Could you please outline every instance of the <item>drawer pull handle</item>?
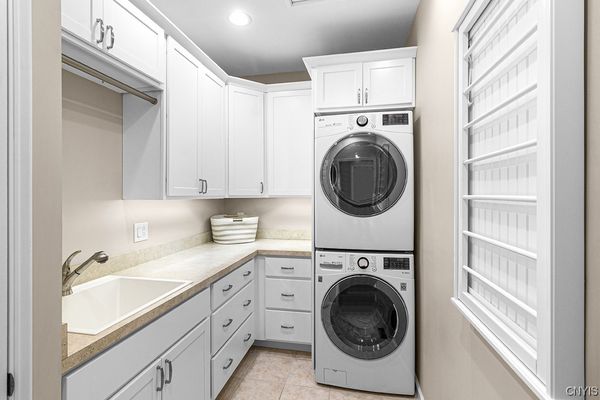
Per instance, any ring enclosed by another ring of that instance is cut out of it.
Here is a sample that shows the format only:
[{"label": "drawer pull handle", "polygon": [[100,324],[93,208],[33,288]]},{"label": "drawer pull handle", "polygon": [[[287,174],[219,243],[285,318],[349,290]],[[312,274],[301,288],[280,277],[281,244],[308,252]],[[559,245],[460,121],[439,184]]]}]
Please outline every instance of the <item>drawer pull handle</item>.
[{"label": "drawer pull handle", "polygon": [[289,325],[283,324],[282,323],[281,328],[286,329],[294,329],[294,325]]},{"label": "drawer pull handle", "polygon": [[231,284],[230,283],[227,287],[222,289],[223,292],[227,292],[233,288],[233,285]]},{"label": "drawer pull handle", "polygon": [[253,301],[249,299],[249,300],[246,301],[243,305],[243,307],[245,307],[249,306],[252,302]]},{"label": "drawer pull handle", "polygon": [[172,362],[166,358],[165,363],[168,367],[168,377],[165,381],[165,384],[172,384],[173,372]]},{"label": "drawer pull handle", "polygon": [[242,340],[245,342],[247,342],[251,339],[252,335],[251,333],[248,333],[246,337]]},{"label": "drawer pull handle", "polygon": [[295,294],[293,293],[281,293],[281,294],[282,297],[286,297],[291,298],[295,296]]},{"label": "drawer pull handle", "polygon": [[159,386],[157,386],[156,391],[158,392],[162,392],[164,388],[165,381],[165,377],[164,370],[161,366],[157,366],[157,371],[160,373]]},{"label": "drawer pull handle", "polygon": [[292,266],[293,267],[285,266],[281,266],[281,269],[284,270],[293,270],[296,268]]},{"label": "drawer pull handle", "polygon": [[242,275],[245,277],[249,277],[247,276],[251,275],[252,271],[247,271]]},{"label": "drawer pull handle", "polygon": [[229,318],[226,323],[221,326],[224,328],[228,327],[233,323],[233,319]]},{"label": "drawer pull handle", "polygon": [[233,361],[233,359],[231,358],[229,358],[226,363],[222,368],[224,369],[222,370],[227,370],[232,365]]}]

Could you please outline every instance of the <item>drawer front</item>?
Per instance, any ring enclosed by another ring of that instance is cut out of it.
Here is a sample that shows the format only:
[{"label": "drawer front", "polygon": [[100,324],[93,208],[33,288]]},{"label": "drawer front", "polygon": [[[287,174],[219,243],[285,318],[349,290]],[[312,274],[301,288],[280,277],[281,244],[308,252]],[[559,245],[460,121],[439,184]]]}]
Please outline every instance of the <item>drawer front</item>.
[{"label": "drawer front", "polygon": [[214,312],[211,318],[211,354],[215,354],[233,334],[247,317],[254,311],[255,303],[255,298],[254,283],[252,282],[245,287],[231,299],[220,308]]},{"label": "drawer front", "polygon": [[251,260],[237,269],[211,285],[211,296],[212,310],[214,311],[231,298],[243,287],[254,278],[254,260]]},{"label": "drawer front", "polygon": [[254,314],[252,314],[242,325],[215,356],[211,359],[212,380],[211,384],[212,390],[212,397],[214,400],[232,375],[243,358],[254,342],[255,330]]},{"label": "drawer front", "polygon": [[281,279],[266,278],[265,290],[265,303],[267,308],[274,308],[290,310],[305,311],[311,311],[311,281],[305,280]]},{"label": "drawer front", "polygon": [[295,258],[273,257],[265,257],[265,266],[266,276],[279,277],[306,278],[311,278],[312,274],[311,267],[311,259],[307,258]]},{"label": "drawer front", "polygon": [[276,311],[278,310],[265,310],[265,321],[266,339],[271,340],[292,342],[301,343],[311,343],[311,338],[312,320],[310,312]]}]

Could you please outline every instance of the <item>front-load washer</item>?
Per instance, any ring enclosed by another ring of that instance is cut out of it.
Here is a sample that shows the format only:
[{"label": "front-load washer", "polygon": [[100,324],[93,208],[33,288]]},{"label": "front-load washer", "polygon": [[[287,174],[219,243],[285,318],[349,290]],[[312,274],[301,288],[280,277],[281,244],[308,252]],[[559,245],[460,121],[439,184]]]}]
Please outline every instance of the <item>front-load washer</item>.
[{"label": "front-load washer", "polygon": [[415,388],[415,324],[413,254],[374,253],[354,252],[350,253],[316,251],[315,256],[315,275],[314,352],[316,381],[323,384],[368,391],[397,394],[413,395]]},{"label": "front-load washer", "polygon": [[413,162],[413,136],[412,111],[396,111],[359,114],[321,116],[315,117],[315,162],[314,215],[315,247],[319,249],[398,251],[413,251],[414,191]]}]

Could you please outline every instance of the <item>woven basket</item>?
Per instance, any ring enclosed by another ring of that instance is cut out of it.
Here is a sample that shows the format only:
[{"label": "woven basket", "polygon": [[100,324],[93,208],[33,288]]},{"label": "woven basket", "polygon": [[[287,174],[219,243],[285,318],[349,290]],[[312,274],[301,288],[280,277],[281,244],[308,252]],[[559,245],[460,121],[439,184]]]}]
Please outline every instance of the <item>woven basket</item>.
[{"label": "woven basket", "polygon": [[235,215],[215,215],[210,218],[211,223],[213,242],[221,244],[233,244],[255,242],[259,218],[256,216],[247,216],[241,212]]}]

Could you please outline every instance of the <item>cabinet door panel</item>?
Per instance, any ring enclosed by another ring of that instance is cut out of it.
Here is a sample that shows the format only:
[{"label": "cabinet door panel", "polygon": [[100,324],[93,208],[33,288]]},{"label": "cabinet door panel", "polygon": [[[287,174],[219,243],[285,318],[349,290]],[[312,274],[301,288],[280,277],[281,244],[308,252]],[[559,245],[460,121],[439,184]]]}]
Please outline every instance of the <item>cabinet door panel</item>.
[{"label": "cabinet door panel", "polygon": [[414,102],[414,85],[413,81],[414,59],[401,59],[395,60],[365,63],[363,71],[364,83],[364,106],[411,106]]},{"label": "cabinet door panel", "polygon": [[97,45],[96,39],[100,39],[100,28],[96,22],[96,18],[103,18],[102,0],[61,0],[61,24],[63,29],[85,40]]},{"label": "cabinet door panel", "polygon": [[199,75],[200,63],[175,42],[169,39],[168,49],[167,110],[167,144],[168,148],[167,163],[168,185],[167,192],[168,196],[199,196],[198,165],[198,147],[199,125],[198,116],[200,111],[199,104]]},{"label": "cabinet door panel", "polygon": [[206,191],[205,196],[212,197],[224,197],[226,192],[227,146],[225,88],[225,84],[217,77],[208,70],[204,70],[201,77],[201,87],[200,92],[201,102],[199,163],[200,161],[200,178],[206,180]]},{"label": "cabinet door panel", "polygon": [[254,197],[263,195],[265,190],[264,171],[263,93],[230,85],[229,90],[229,194],[235,196],[247,196]]},{"label": "cabinet door panel", "polygon": [[209,320],[207,319],[194,329],[163,356],[163,365],[165,372],[165,383],[162,400],[182,400],[186,399],[205,400],[210,400],[210,363]]},{"label": "cabinet door panel", "polygon": [[160,82],[164,82],[164,61],[165,39],[164,31],[148,17],[127,0],[104,0],[104,9],[105,23],[113,27],[114,39],[114,44],[111,38],[111,32],[107,31],[104,48],[112,55],[136,69]]},{"label": "cabinet door panel", "polygon": [[300,90],[288,92],[271,93],[267,94],[267,151],[269,194],[276,196],[311,196],[312,168],[313,121],[311,97],[311,90]]},{"label": "cabinet door panel", "polygon": [[160,385],[160,379],[159,368],[162,364],[160,359],[154,362],[145,370],[127,384],[123,388],[110,398],[110,400],[160,400],[160,393],[157,389]]},{"label": "cabinet door panel", "polygon": [[362,91],[362,63],[349,64],[321,67],[317,70],[315,86],[315,107],[320,110],[327,109],[348,108],[349,107],[355,108],[362,105],[363,98]]}]

